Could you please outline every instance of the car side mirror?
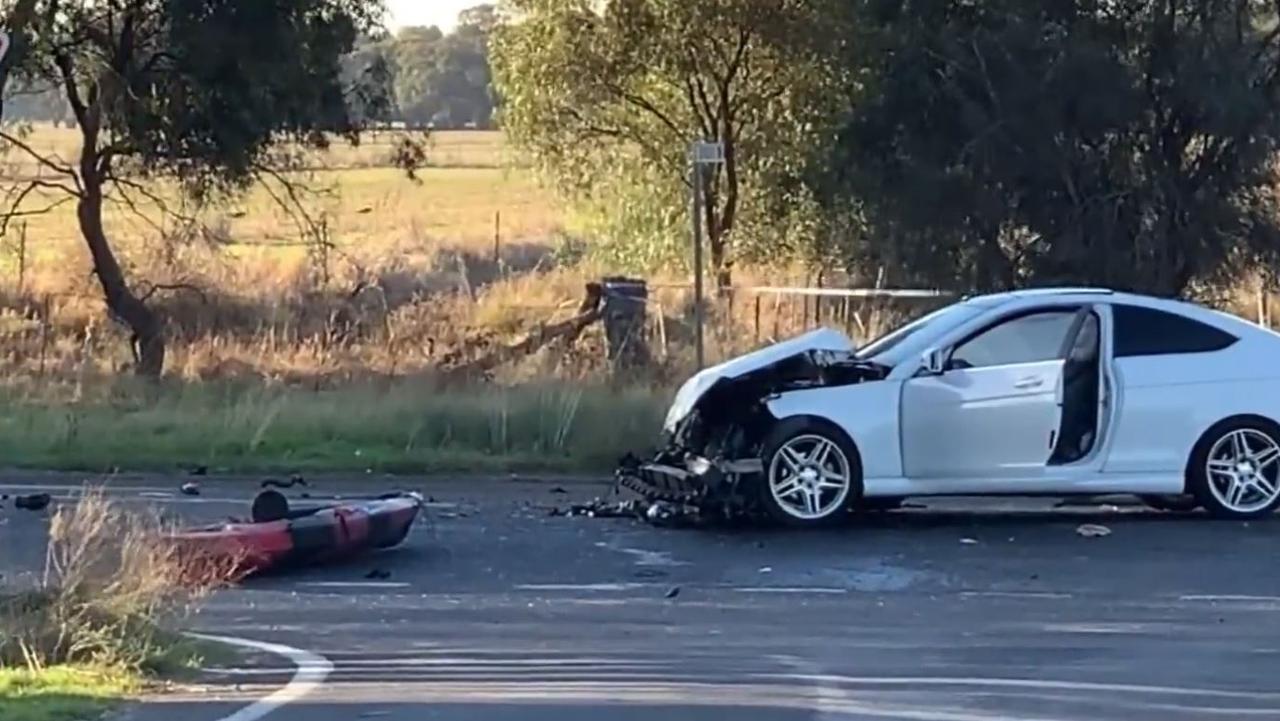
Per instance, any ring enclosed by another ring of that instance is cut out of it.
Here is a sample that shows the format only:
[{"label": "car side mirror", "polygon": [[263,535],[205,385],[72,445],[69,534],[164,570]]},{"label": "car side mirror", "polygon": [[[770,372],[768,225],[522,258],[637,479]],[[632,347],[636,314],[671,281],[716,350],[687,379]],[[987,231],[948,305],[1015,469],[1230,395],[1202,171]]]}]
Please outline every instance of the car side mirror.
[{"label": "car side mirror", "polygon": [[947,358],[945,350],[934,348],[926,351],[922,354],[921,363],[923,372],[929,375],[940,375],[944,373],[946,369]]}]

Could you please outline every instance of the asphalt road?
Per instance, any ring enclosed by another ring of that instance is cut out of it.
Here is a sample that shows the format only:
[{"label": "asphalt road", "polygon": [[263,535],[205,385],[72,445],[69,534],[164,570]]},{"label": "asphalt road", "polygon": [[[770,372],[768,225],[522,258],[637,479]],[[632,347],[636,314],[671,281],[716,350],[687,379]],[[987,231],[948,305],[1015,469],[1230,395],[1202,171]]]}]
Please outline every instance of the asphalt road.
[{"label": "asphalt road", "polygon": [[[194,622],[201,631],[291,645],[326,656],[335,669],[316,692],[269,715],[275,721],[417,720],[736,719],[911,719],[927,721],[1280,718],[1280,580],[1275,561],[1280,521],[1230,523],[1122,509],[1054,510],[1050,501],[937,501],[927,508],[865,518],[847,527],[823,532],[662,530],[625,520],[549,517],[545,508],[597,493],[601,487],[574,483],[557,495],[548,483],[430,482],[420,487],[437,501],[402,549],[347,564],[264,578],[214,597]],[[247,668],[213,669],[204,690],[150,701],[126,714],[135,721],[211,721],[228,715],[287,680],[294,668],[279,658]],[[159,498],[175,485],[124,479],[115,484],[120,497],[201,519],[242,512],[251,486],[207,480],[201,499]],[[0,509],[0,569],[10,575],[39,558],[39,515]],[[1112,534],[1088,539],[1075,533],[1080,523],[1104,523]],[[364,578],[375,567],[391,574],[378,582]]]}]

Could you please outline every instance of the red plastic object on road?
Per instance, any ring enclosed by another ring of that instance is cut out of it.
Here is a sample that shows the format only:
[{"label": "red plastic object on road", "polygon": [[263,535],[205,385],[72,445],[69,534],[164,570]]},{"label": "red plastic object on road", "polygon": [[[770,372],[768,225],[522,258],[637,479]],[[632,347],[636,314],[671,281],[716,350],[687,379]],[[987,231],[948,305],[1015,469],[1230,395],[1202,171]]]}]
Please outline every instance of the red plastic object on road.
[{"label": "red plastic object on road", "polygon": [[195,574],[213,572],[240,577],[286,565],[316,563],[398,545],[406,538],[422,507],[422,498],[415,494],[397,494],[370,500],[344,502],[332,505],[291,510],[283,495],[275,491],[265,491],[254,500],[253,522],[223,524],[177,531],[169,536],[188,570]]}]

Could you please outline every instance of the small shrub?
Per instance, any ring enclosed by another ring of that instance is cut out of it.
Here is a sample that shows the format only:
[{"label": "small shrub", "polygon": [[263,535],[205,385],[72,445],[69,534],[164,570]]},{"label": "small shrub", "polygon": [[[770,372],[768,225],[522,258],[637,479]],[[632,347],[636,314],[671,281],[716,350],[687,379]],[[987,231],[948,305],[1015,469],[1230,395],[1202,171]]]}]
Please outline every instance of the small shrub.
[{"label": "small shrub", "polygon": [[0,638],[0,665],[24,666],[35,672],[62,663],[139,670],[167,655],[174,636],[165,628],[224,577],[213,571],[198,579],[184,573],[175,550],[163,541],[164,525],[154,516],[125,510],[105,497],[101,490],[86,487],[76,503],[58,508],[51,522],[45,572],[38,587],[0,598],[0,619],[6,632]]}]

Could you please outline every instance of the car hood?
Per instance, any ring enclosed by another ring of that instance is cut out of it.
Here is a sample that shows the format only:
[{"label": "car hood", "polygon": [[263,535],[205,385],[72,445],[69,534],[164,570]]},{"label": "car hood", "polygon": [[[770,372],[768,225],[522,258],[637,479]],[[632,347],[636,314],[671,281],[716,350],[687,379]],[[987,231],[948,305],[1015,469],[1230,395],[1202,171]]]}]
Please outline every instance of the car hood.
[{"label": "car hood", "polygon": [[687,380],[678,391],[666,417],[664,429],[670,431],[690,415],[700,399],[714,386],[722,380],[732,380],[805,353],[824,352],[846,355],[854,351],[854,345],[847,336],[833,329],[821,328],[782,342],[754,351],[701,371]]}]

